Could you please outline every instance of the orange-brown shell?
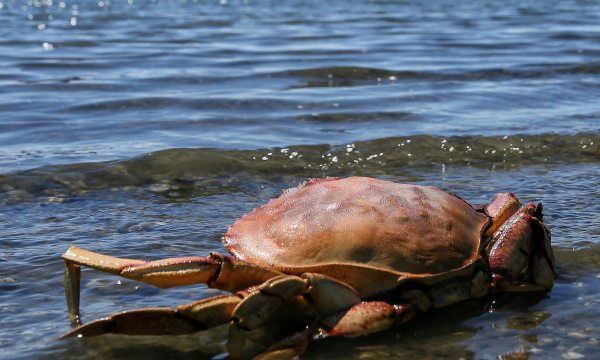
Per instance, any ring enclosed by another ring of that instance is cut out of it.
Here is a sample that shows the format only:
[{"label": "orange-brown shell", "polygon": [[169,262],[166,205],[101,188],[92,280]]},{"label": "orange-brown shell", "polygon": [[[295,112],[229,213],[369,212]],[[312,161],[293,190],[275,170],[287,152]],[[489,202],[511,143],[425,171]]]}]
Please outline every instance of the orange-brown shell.
[{"label": "orange-brown shell", "polygon": [[279,197],[245,215],[230,227],[224,238],[227,249],[239,259],[264,266],[273,267],[287,274],[300,274],[304,272],[315,272],[328,275],[348,283],[365,295],[370,295],[393,287],[399,280],[412,278],[433,279],[448,276],[470,267],[477,260],[482,234],[489,221],[488,217],[475,211],[464,201],[437,188],[402,184],[365,177],[353,177],[342,179],[316,179],[286,191]]}]

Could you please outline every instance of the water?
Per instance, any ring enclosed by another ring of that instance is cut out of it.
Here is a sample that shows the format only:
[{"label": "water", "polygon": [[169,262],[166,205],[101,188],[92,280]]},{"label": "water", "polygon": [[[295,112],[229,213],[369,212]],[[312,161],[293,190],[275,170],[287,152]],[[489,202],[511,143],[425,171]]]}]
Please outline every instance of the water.
[{"label": "water", "polygon": [[[367,175],[395,181],[436,185],[478,204],[486,201],[497,191],[515,191],[522,199],[543,201],[561,276],[546,296],[501,297],[465,303],[430,314],[413,324],[360,339],[331,339],[310,345],[306,358],[486,358],[600,358],[600,111],[600,8],[597,2],[456,2],[314,1],[53,1],[0,0],[0,315],[0,358],[86,358],[211,357],[223,354],[224,329],[183,337],[138,338],[107,336],[81,341],[54,340],[69,329],[63,296],[61,255],[70,244],[118,256],[150,259],[224,251],[220,237],[237,217],[309,177]],[[120,310],[152,305],[173,306],[216,294],[202,286],[163,290],[90,271],[83,271],[82,312],[87,321]]]}]

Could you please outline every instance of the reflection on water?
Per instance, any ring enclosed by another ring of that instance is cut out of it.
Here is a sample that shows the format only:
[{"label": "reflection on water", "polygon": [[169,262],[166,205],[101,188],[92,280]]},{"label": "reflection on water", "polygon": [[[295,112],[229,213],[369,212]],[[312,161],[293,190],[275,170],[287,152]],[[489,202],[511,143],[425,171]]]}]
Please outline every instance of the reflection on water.
[{"label": "reflection on water", "polygon": [[[184,1],[0,0],[0,317],[0,358],[224,358],[225,328],[179,337],[142,337],[108,336],[82,340],[54,340],[69,329],[62,286],[62,253],[71,244],[123,257],[153,259],[224,251],[220,237],[238,217],[310,177],[361,175],[441,187],[477,204],[487,202],[495,192],[513,191],[525,201],[542,200],[552,236],[560,278],[548,295],[501,296],[461,304],[429,314],[404,327],[357,339],[324,339],[310,346],[306,357],[465,359],[600,358],[600,185],[600,64],[600,9],[595,2],[547,1],[476,2],[292,1]],[[82,312],[86,321],[120,310],[148,306],[173,306],[217,294],[203,285],[163,290],[91,271],[83,271]]]}]

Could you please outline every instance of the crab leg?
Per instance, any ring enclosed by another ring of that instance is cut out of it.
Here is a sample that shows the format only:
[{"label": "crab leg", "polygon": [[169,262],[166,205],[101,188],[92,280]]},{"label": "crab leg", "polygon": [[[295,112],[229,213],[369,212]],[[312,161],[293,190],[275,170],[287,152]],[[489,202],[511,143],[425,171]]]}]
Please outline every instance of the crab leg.
[{"label": "crab leg", "polygon": [[101,271],[144,282],[162,288],[202,283],[206,284],[211,287],[233,292],[259,284],[273,277],[281,275],[279,272],[241,261],[226,255],[212,254],[208,257],[191,257],[175,258],[153,261],[147,261],[118,258],[100,254],[73,246],[62,256],[65,260],[65,289],[67,304],[71,321],[74,325],[80,324],[79,303],[81,265],[96,269]]},{"label": "crab leg", "polygon": [[74,329],[60,338],[75,337],[89,337],[96,336],[108,333],[134,335],[179,335],[192,333],[206,328],[202,324],[198,324],[192,320],[182,316],[173,309],[169,308],[142,308],[123,312],[89,322]]},{"label": "crab leg", "polygon": [[76,326],[81,324],[79,311],[80,305],[80,288],[81,270],[80,265],[71,261],[65,260],[64,286],[69,318],[72,326]]},{"label": "crab leg", "polygon": [[286,275],[274,278],[257,287],[247,296],[240,303],[232,313],[232,324],[230,329],[229,346],[229,353],[234,358],[240,357],[245,351],[246,334],[252,330],[273,323],[273,316],[286,313],[285,320],[291,315],[284,309],[295,299],[304,299],[314,310],[315,320],[320,319],[317,323],[323,325],[322,332],[328,335],[354,337],[386,329],[395,324],[402,323],[413,317],[416,313],[411,305],[392,305],[381,301],[362,302],[359,294],[352,288],[346,284],[321,274],[306,273],[299,276]]},{"label": "crab leg", "polygon": [[257,356],[254,357],[253,360],[273,360],[292,359],[296,359],[305,352],[313,333],[313,329],[308,328],[307,329],[297,332],[277,342],[268,348],[263,352]]},{"label": "crab leg", "polygon": [[228,347],[229,352],[232,358],[240,358],[247,350],[247,336],[251,331],[268,323],[274,323],[273,319],[274,315],[288,314],[283,318],[293,315],[294,312],[286,312],[287,308],[296,300],[306,302],[311,305],[314,319],[324,317],[348,308],[361,302],[360,295],[348,285],[323,275],[317,274],[304,274],[300,277],[291,275],[284,275],[269,280],[252,290],[240,303],[233,312]]},{"label": "crab leg", "polygon": [[[61,337],[90,337],[108,333],[132,335],[176,335],[189,334],[231,322],[231,326],[236,326],[236,322],[231,321],[234,311],[243,299],[254,293],[256,289],[247,289],[234,295],[213,297],[172,308],[145,308],[126,311],[87,323],[74,329]],[[293,299],[271,317],[273,322],[256,327],[243,333],[244,345],[237,354],[232,354],[232,358],[247,358],[259,354],[262,359],[274,359],[291,358],[304,352],[308,343],[316,328],[305,325],[314,321],[315,315],[311,306],[300,298],[297,302]],[[289,334],[292,331],[293,335],[281,339],[283,334]],[[238,333],[232,330],[233,342]]]},{"label": "crab leg", "polygon": [[275,343],[253,359],[257,360],[292,359],[297,358],[305,352],[311,338],[318,332],[323,335],[332,336],[356,337],[387,329],[392,326],[404,323],[413,318],[416,314],[411,305],[393,305],[378,301],[359,303],[347,309],[326,317],[316,324],[319,328],[309,326]]},{"label": "crab leg", "polygon": [[192,333],[229,322],[232,312],[241,300],[239,296],[232,295],[228,296],[217,296],[172,308],[144,308],[127,311],[81,325],[63,336],[63,338],[80,336],[89,337],[109,333],[133,335],[176,335]]}]

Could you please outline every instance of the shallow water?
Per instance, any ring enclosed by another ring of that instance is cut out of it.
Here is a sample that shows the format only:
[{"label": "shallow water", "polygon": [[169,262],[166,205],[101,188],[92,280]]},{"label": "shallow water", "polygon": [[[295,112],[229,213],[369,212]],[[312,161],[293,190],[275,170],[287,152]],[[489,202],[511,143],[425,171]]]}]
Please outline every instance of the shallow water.
[{"label": "shallow water", "polygon": [[[435,312],[410,325],[359,339],[328,339],[311,345],[305,358],[484,358],[600,358],[600,101],[600,6],[594,2],[474,2],[462,5],[451,2],[315,2],[70,1],[0,1],[0,315],[0,358],[75,358],[222,357],[224,329],[182,337],[135,337],[107,336],[81,341],[54,340],[69,329],[63,295],[61,254],[71,244],[119,256],[150,259],[224,251],[220,237],[237,217],[311,177],[365,175],[401,182],[436,185],[475,203],[484,203],[497,191],[514,191],[524,200],[542,200],[552,235],[560,276],[553,290],[545,296],[498,297],[469,302]],[[85,321],[120,310],[153,305],[174,306],[216,293],[202,286],[162,290],[90,271],[83,271],[82,306]]]}]

